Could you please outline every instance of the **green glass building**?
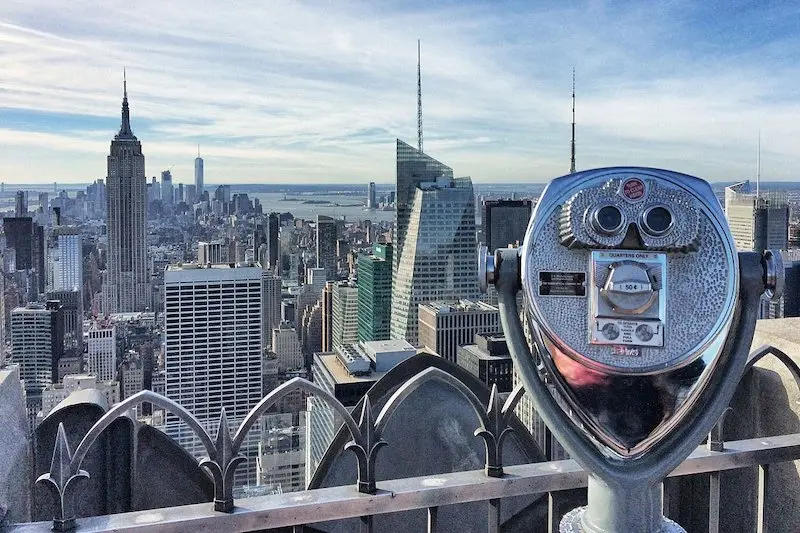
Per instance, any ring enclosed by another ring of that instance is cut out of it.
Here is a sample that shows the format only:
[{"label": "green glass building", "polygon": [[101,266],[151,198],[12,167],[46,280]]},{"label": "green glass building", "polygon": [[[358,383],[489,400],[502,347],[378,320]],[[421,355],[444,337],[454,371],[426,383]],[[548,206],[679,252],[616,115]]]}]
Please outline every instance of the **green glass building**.
[{"label": "green glass building", "polygon": [[360,255],[358,259],[358,298],[357,302],[358,324],[358,340],[366,341],[386,340],[390,338],[391,301],[392,289],[392,244],[374,244],[372,255],[366,254]]}]

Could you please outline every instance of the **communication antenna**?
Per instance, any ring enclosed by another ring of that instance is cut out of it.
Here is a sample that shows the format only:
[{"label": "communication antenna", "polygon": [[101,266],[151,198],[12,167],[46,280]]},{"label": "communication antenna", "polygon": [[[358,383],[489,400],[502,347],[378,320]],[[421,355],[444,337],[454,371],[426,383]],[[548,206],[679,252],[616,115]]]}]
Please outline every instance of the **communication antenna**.
[{"label": "communication antenna", "polygon": [[572,114],[571,137],[571,156],[570,173],[576,173],[575,158],[575,152],[576,148],[575,143],[575,69],[573,66],[572,79]]},{"label": "communication antenna", "polygon": [[760,185],[761,163],[761,134],[759,130],[758,137],[758,143],[757,162],[756,191],[756,197],[759,198],[760,196]]},{"label": "communication antenna", "polygon": [[421,50],[420,41],[418,38],[418,54],[417,77],[417,101],[418,141],[418,150],[421,154],[423,151],[423,140],[422,117],[422,104],[421,81]]}]

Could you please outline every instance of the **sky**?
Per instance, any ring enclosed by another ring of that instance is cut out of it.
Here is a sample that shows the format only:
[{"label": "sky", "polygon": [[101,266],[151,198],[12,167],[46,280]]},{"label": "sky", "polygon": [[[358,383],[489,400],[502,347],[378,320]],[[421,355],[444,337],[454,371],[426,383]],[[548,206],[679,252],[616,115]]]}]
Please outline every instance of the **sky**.
[{"label": "sky", "polygon": [[676,1],[652,2],[561,1],[473,2],[408,0],[374,2],[257,0],[232,2],[197,0],[86,1],[3,0],[0,4],[0,181],[11,183],[89,182],[105,176],[110,139],[119,128],[123,67],[127,74],[133,130],[142,143],[148,177],[170,168],[176,181],[191,183],[198,146],[205,161],[206,183],[389,183],[395,180],[395,138],[416,144],[417,38],[422,40],[424,151],[479,183],[545,182],[569,171],[572,68],[576,70],[577,169],[629,165],[669,168],[719,182],[755,177],[760,133],[762,180],[799,182],[800,154],[800,2]]}]

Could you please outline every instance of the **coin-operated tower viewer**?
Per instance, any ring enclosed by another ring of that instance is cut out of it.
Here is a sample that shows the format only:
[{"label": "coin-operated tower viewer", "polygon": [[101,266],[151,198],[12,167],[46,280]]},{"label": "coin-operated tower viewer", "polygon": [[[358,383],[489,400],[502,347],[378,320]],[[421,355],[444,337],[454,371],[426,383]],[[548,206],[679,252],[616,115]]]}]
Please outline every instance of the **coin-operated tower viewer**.
[{"label": "coin-operated tower viewer", "polygon": [[[758,313],[758,302],[763,292],[777,298],[782,290],[783,272],[779,253],[737,253],[724,215],[710,185],[701,179],[669,171],[644,168],[608,168],[571,174],[552,181],[543,192],[529,225],[522,248],[481,253],[481,281],[497,286],[501,319],[515,365],[539,413],[564,447],[589,473],[588,506],[571,511],[561,521],[561,532],[614,533],[661,533],[685,531],[663,516],[661,483],[702,441],[729,403],[744,368]],[[531,353],[520,323],[516,300],[518,290],[524,291],[525,311],[532,326]]]}]

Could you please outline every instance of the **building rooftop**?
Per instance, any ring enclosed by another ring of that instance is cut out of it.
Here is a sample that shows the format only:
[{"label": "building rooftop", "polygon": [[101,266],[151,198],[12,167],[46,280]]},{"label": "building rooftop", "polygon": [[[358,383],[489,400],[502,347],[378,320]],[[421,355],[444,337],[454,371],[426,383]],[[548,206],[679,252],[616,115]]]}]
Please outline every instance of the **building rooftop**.
[{"label": "building rooftop", "polygon": [[429,302],[425,304],[421,304],[419,308],[427,307],[438,313],[449,313],[471,311],[497,311],[497,308],[484,302],[462,299],[457,302],[437,301]]},{"label": "building rooftop", "polygon": [[247,262],[215,263],[199,263],[191,262],[189,263],[181,263],[168,265],[165,269],[169,272],[177,272],[193,270],[206,270],[210,269],[215,270],[226,270],[238,268],[262,268],[259,262]]},{"label": "building rooftop", "polygon": [[412,351],[416,354],[416,349],[404,339],[396,340],[388,340],[368,341],[362,343],[366,351],[375,353],[389,351],[393,352],[398,351]]},{"label": "building rooftop", "polygon": [[466,351],[475,356],[477,359],[490,361],[495,360],[506,360],[510,359],[510,354],[498,355],[493,355],[487,352],[476,345],[465,345],[463,346],[459,346],[460,350]]},{"label": "building rooftop", "polygon": [[337,354],[333,353],[320,353],[315,356],[331,375],[337,384],[347,384],[369,382],[374,382],[381,378],[386,373],[373,371],[369,373],[361,375],[351,375],[340,361]]}]

